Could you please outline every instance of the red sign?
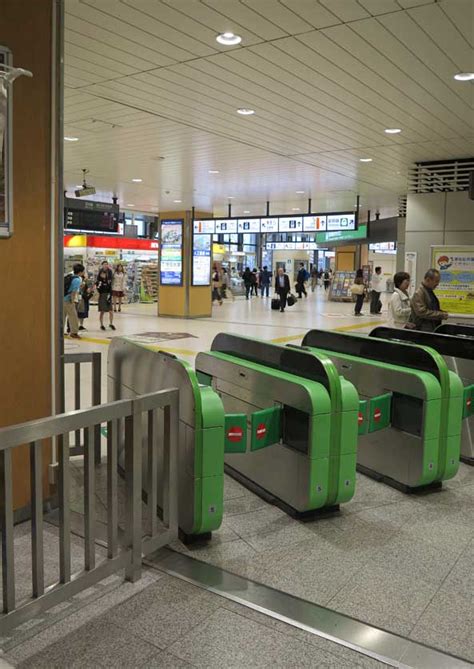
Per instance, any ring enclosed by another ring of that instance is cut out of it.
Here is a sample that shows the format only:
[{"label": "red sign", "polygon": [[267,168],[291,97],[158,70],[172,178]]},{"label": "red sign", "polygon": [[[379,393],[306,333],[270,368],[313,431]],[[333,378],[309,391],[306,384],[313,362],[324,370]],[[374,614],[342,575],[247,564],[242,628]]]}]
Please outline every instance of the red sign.
[{"label": "red sign", "polygon": [[73,238],[83,237],[85,240],[85,246],[91,248],[119,249],[130,250],[137,250],[154,251],[158,252],[159,244],[157,240],[109,236],[79,235],[64,235],[64,247],[75,247]]},{"label": "red sign", "polygon": [[240,442],[243,438],[243,429],[238,426],[233,426],[228,429],[227,433],[227,437],[228,441],[233,442]]},{"label": "red sign", "polygon": [[256,439],[261,440],[265,438],[267,430],[265,423],[259,423],[256,430]]},{"label": "red sign", "polygon": [[364,421],[364,416],[360,411],[358,414],[358,424],[360,427]]},{"label": "red sign", "polygon": [[466,401],[466,405],[468,409],[470,409],[472,402],[472,398],[470,397],[468,397]]},{"label": "red sign", "polygon": [[373,415],[375,422],[379,422],[381,418],[382,414],[381,410],[378,408],[376,408]]}]

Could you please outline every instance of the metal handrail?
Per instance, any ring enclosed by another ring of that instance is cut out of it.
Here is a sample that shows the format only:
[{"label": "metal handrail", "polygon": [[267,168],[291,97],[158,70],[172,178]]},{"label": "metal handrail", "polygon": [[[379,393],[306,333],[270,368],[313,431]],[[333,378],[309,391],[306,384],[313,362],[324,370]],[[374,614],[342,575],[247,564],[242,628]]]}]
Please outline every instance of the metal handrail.
[{"label": "metal handrail", "polygon": [[[2,531],[3,614],[0,618],[0,635],[4,635],[8,630],[124,568],[127,580],[135,581],[140,578],[142,557],[173,541],[178,535],[178,462],[179,390],[174,388],[126,400],[62,414],[0,429],[0,520]],[[12,463],[13,449],[29,443],[30,457],[32,567],[32,599],[16,607],[14,560],[15,556]],[[43,492],[42,441],[57,437],[58,449],[59,563],[59,581],[48,588],[44,584],[43,537]],[[71,575],[70,515],[69,503],[70,473],[69,433],[84,428],[85,439],[84,448],[84,571]],[[95,505],[94,428],[107,423],[107,559],[97,567],[95,561]],[[158,531],[157,512],[158,477],[148,477],[148,512],[150,531],[148,536],[142,537],[142,450],[145,442],[149,461],[157,461],[159,435],[156,428],[158,409],[164,413],[163,443],[166,468],[163,496],[165,502],[163,517],[165,529]],[[124,444],[126,507],[124,542],[119,546],[118,523],[117,473],[118,451],[120,443]],[[148,426],[144,431],[143,414],[147,414]]]}]

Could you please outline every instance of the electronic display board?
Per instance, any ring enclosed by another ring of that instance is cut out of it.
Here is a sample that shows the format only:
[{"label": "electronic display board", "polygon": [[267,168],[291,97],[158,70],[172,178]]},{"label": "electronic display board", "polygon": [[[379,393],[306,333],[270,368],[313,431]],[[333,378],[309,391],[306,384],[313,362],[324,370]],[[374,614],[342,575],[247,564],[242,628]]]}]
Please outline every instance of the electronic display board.
[{"label": "electronic display board", "polygon": [[212,240],[210,234],[198,234],[193,236],[192,276],[192,286],[209,286],[211,281],[211,254]]},{"label": "electronic display board", "polygon": [[167,220],[161,221],[161,249],[160,272],[160,285],[182,285],[183,279],[183,219],[177,220]]}]

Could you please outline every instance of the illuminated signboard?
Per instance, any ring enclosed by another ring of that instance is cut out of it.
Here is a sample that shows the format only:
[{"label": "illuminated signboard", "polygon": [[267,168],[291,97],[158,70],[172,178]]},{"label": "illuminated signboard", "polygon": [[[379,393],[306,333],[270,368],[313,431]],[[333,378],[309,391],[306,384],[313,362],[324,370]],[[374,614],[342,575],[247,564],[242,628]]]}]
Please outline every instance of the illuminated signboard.
[{"label": "illuminated signboard", "polygon": [[279,232],[302,232],[303,228],[303,224],[302,217],[279,217]]},{"label": "illuminated signboard", "polygon": [[266,250],[317,250],[318,248],[316,242],[266,242]]},{"label": "illuminated signboard", "polygon": [[193,236],[192,286],[210,286],[211,270],[211,236],[208,234],[198,234]]},{"label": "illuminated signboard", "polygon": [[161,221],[161,252],[160,275],[160,285],[182,285],[183,275],[183,261],[182,257],[183,253],[183,219],[171,220]]},{"label": "illuminated signboard", "polygon": [[303,232],[312,232],[325,231],[327,223],[327,216],[309,215],[303,217]]},{"label": "illuminated signboard", "polygon": [[233,219],[227,219],[223,220],[215,220],[215,233],[237,233],[237,220]]},{"label": "illuminated signboard", "polygon": [[278,226],[279,220],[277,216],[272,218],[261,218],[261,233],[274,233],[278,232]]},{"label": "illuminated signboard", "polygon": [[316,233],[316,241],[318,245],[334,241],[347,241],[363,239],[367,238],[367,225],[364,224],[359,226],[357,230],[338,231],[328,232],[330,231]]},{"label": "illuminated signboard", "polygon": [[354,230],[356,229],[356,219],[355,214],[351,214],[343,213],[345,214],[329,215],[327,217],[327,225],[326,230],[329,232],[337,231]]},{"label": "illuminated signboard", "polygon": [[196,234],[202,233],[207,234],[214,234],[215,230],[215,219],[204,219],[202,220],[194,220],[193,225],[193,232]]},{"label": "illuminated signboard", "polygon": [[260,233],[260,219],[254,219],[238,219],[238,233]]}]

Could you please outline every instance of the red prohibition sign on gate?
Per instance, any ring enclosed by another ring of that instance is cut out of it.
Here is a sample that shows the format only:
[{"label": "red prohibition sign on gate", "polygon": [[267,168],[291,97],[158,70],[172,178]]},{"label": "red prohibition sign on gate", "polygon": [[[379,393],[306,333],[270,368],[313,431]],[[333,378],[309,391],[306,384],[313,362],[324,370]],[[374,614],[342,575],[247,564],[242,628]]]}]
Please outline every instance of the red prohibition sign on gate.
[{"label": "red prohibition sign on gate", "polygon": [[267,431],[265,423],[259,423],[256,429],[256,439],[261,440],[265,438],[266,432]]},{"label": "red prohibition sign on gate", "polygon": [[358,414],[358,424],[359,426],[363,424],[364,420],[364,416],[360,411]]},{"label": "red prohibition sign on gate", "polygon": [[466,405],[469,410],[471,407],[472,402],[472,398],[470,397],[468,397],[466,401]]},{"label": "red prohibition sign on gate", "polygon": [[227,437],[228,441],[233,442],[239,442],[242,440],[243,436],[243,431],[241,427],[237,426],[233,426],[228,429],[227,433]]},{"label": "red prohibition sign on gate", "polygon": [[373,415],[375,422],[379,422],[381,418],[382,414],[381,410],[378,408],[376,408]]}]

